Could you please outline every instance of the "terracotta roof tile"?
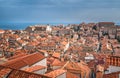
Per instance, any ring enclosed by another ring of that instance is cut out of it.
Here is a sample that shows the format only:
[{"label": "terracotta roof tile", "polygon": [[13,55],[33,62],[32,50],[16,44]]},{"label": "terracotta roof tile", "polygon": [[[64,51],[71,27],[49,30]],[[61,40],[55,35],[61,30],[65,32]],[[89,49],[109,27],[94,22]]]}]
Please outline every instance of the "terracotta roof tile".
[{"label": "terracotta roof tile", "polygon": [[65,46],[67,43],[68,42],[65,41],[61,42],[61,44]]},{"label": "terracotta roof tile", "polygon": [[13,57],[8,58],[8,60],[16,59],[17,58],[22,57],[26,55],[25,53],[20,53],[20,54],[12,56]]},{"label": "terracotta roof tile", "polygon": [[62,60],[62,62],[57,59],[55,59],[52,63],[51,65],[54,66],[63,66],[67,63],[65,62],[63,62]]},{"label": "terracotta roof tile", "polygon": [[31,65],[45,58],[43,55],[37,52],[36,53],[30,54],[23,57],[23,61],[29,65]]},{"label": "terracotta roof tile", "polygon": [[5,66],[7,66],[13,68],[18,69],[25,66],[34,64],[39,61],[45,58],[42,54],[38,53],[34,53],[32,54],[31,54],[18,58],[11,60],[3,64]]},{"label": "terracotta roof tile", "polygon": [[96,74],[96,78],[103,78],[103,73],[101,72],[97,72]]},{"label": "terracotta roof tile", "polygon": [[13,60],[11,60],[3,64],[3,66],[6,66],[11,68],[20,69],[22,67],[27,66],[27,65],[24,61],[20,61],[23,59],[21,58],[17,58]]},{"label": "terracotta roof tile", "polygon": [[5,31],[0,29],[0,33],[4,33]]},{"label": "terracotta roof tile", "polygon": [[86,65],[82,63],[70,62],[64,67],[67,71],[74,73],[76,73],[84,75],[86,72],[86,77],[88,78],[91,71],[89,67]]},{"label": "terracotta roof tile", "polygon": [[40,74],[36,74],[23,71],[19,70],[13,70],[8,77],[9,78],[50,78],[48,77]]},{"label": "terracotta roof tile", "polygon": [[58,64],[62,62],[61,61],[57,59],[55,59],[52,63],[51,65],[53,66]]},{"label": "terracotta roof tile", "polygon": [[74,74],[73,74],[69,72],[67,72],[66,77],[67,78],[80,78]]},{"label": "terracotta roof tile", "polygon": [[51,56],[58,58],[60,58],[60,53],[55,53],[57,52],[53,53],[53,55]]},{"label": "terracotta roof tile", "polygon": [[25,42],[22,40],[18,40],[16,41],[20,43],[21,44]]},{"label": "terracotta roof tile", "polygon": [[45,66],[37,65],[35,66],[34,66],[24,69],[24,71],[32,72],[36,71],[47,68]]},{"label": "terracotta roof tile", "polygon": [[45,74],[47,76],[54,78],[59,77],[57,76],[61,75],[67,71],[60,69],[56,69],[58,70],[55,70]]},{"label": "terracotta roof tile", "polygon": [[104,73],[103,78],[119,78],[120,70],[119,72],[115,72],[107,74],[105,74]]},{"label": "terracotta roof tile", "polygon": [[[0,66],[0,78],[4,78],[6,75],[7,77],[6,78],[51,78],[49,77],[44,75],[38,74],[33,73],[20,70],[18,70],[10,68],[4,66]],[[2,68],[2,69],[1,70],[1,68]]]},{"label": "terracotta roof tile", "polygon": [[4,78],[5,76],[6,75],[12,71],[13,70],[9,68],[5,68],[4,66],[4,68],[0,70],[0,78]]}]

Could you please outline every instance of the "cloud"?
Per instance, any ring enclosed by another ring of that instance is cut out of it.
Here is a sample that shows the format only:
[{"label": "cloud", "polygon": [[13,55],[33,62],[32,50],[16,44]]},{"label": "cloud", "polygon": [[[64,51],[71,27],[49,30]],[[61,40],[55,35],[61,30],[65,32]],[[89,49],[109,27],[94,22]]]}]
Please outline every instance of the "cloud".
[{"label": "cloud", "polygon": [[0,0],[0,7],[31,7],[38,8],[36,7],[40,8],[44,8],[59,7],[65,7],[69,8],[73,7],[77,8],[75,7],[84,8],[98,8],[102,7],[107,8],[120,8],[119,4],[120,6],[120,1],[118,0]]},{"label": "cloud", "polygon": [[118,0],[0,0],[0,21],[34,21],[45,21],[49,22],[54,21],[58,22],[61,21],[66,21],[68,22],[86,20],[91,21],[89,20],[98,21],[102,20],[106,21],[109,20],[107,21],[113,20],[118,21],[120,16],[120,10],[119,12],[120,6],[120,1]]}]

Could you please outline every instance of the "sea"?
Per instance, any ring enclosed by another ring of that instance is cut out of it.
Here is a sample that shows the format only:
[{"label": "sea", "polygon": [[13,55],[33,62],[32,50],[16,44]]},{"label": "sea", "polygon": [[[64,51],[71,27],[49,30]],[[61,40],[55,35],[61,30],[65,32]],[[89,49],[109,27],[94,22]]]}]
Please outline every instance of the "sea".
[{"label": "sea", "polygon": [[[39,25],[40,24],[45,25],[49,24],[51,26],[57,25],[55,26],[62,24],[65,26],[67,26],[69,24],[81,24],[79,23],[0,23],[0,29],[7,30],[23,30],[27,28],[28,26]],[[117,23],[118,26],[120,26],[120,23]]]},{"label": "sea", "polygon": [[70,23],[0,23],[0,29],[9,30],[23,30],[29,26],[38,25],[42,25],[40,24],[45,25],[49,24],[51,26],[58,25],[62,24],[67,25]]}]

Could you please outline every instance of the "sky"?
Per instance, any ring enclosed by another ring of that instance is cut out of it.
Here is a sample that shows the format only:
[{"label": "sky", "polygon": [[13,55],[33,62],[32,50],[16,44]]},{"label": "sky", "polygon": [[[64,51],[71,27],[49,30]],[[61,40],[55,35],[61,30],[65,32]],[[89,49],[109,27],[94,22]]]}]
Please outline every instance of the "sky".
[{"label": "sky", "polygon": [[0,22],[7,23],[26,23],[30,22],[42,23],[72,23],[87,22],[91,22],[108,21],[112,21],[117,23],[120,22],[120,0],[0,0]]}]

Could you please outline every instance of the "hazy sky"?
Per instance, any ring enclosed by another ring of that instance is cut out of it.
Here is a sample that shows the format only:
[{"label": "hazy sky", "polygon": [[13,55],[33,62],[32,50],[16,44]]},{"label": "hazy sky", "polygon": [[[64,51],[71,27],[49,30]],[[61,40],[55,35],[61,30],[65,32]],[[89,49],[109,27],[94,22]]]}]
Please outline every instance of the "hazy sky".
[{"label": "hazy sky", "polygon": [[49,23],[70,23],[83,22],[81,21],[88,22],[92,22],[105,21],[109,21],[120,22],[120,0],[0,0],[0,22],[32,22]]}]

